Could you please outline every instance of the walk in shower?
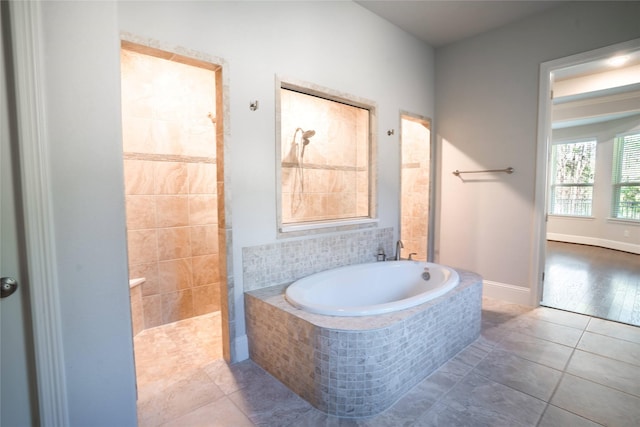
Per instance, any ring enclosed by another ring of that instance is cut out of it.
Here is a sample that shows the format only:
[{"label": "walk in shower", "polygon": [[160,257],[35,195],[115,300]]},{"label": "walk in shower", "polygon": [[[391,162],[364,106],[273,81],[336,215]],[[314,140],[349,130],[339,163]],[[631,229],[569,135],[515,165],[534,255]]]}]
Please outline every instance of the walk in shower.
[{"label": "walk in shower", "polygon": [[135,316],[134,329],[145,329],[220,310],[220,285],[216,161],[216,98],[215,71],[210,64],[192,62],[187,64],[136,51],[135,45],[125,44],[121,50],[123,141],[130,279],[144,278],[140,292],[142,304],[141,316]]},{"label": "walk in shower", "polygon": [[432,197],[433,179],[431,131],[431,123],[429,119],[424,117],[403,112],[401,116],[401,157],[400,238],[404,245],[401,256],[408,258],[411,253],[413,259],[433,261],[432,238],[428,233],[434,228],[431,226],[433,206]]}]

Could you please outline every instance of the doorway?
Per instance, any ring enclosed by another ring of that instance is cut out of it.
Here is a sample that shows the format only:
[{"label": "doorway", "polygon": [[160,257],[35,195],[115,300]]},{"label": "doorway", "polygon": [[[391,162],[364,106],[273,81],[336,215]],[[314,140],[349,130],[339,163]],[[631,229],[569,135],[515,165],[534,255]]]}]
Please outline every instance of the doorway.
[{"label": "doorway", "polygon": [[123,145],[131,306],[139,408],[149,406],[162,389],[190,375],[207,364],[223,358],[229,361],[228,310],[226,262],[227,257],[224,184],[223,104],[221,66],[214,63],[173,53],[123,40],[121,54]]},{"label": "doorway", "polygon": [[536,209],[541,223],[538,301],[543,305],[622,322],[640,325],[640,312],[636,313],[640,300],[640,198],[636,199],[631,193],[638,195],[640,176],[629,176],[629,160],[638,162],[637,154],[629,156],[630,143],[624,155],[625,138],[640,133],[640,39],[542,64],[541,69],[538,168]]},{"label": "doorway", "polygon": [[401,117],[401,170],[400,225],[400,239],[403,244],[402,257],[424,261],[433,261],[433,225],[433,175],[434,169],[432,165],[433,153],[433,145],[431,141],[431,119],[410,113],[402,112]]}]

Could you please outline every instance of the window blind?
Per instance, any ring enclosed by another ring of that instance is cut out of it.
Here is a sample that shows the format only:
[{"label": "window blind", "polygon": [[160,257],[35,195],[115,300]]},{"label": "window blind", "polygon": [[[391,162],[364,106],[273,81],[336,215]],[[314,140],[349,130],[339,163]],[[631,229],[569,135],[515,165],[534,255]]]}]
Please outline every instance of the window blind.
[{"label": "window blind", "polygon": [[550,213],[556,215],[588,216],[592,215],[593,188],[595,172],[596,140],[586,140],[557,143],[552,146],[553,164],[551,179]]},{"label": "window blind", "polygon": [[640,133],[634,133],[616,137],[615,144],[613,175],[614,195],[613,199],[612,216],[616,218],[636,220],[640,220]]}]

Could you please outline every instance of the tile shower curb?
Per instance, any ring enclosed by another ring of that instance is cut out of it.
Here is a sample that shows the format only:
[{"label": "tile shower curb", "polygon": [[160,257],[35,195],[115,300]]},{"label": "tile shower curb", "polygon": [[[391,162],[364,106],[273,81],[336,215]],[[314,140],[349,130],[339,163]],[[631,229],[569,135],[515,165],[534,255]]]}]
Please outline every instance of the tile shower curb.
[{"label": "tile shower curb", "polygon": [[332,415],[349,418],[372,416],[390,407],[408,391],[477,338],[480,334],[482,295],[482,278],[477,274],[457,269],[460,276],[460,284],[445,295],[415,307],[377,316],[348,317],[326,316],[304,312],[288,304],[283,296],[287,283],[244,293],[249,351],[251,359],[319,410]]}]

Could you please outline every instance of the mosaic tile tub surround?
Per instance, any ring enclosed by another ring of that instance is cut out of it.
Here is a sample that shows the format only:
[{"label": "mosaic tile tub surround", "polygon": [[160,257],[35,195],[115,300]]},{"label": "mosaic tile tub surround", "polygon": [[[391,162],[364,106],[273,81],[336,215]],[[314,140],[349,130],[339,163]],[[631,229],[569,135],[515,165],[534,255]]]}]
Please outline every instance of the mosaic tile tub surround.
[{"label": "mosaic tile tub surround", "polygon": [[372,416],[387,409],[409,390],[477,338],[480,332],[482,293],[482,278],[476,274],[459,270],[460,284],[447,294],[421,305],[394,313],[375,316],[349,317],[324,316],[301,311],[288,304],[283,296],[286,285],[273,286],[245,293],[245,308],[250,357],[292,390],[320,410],[332,415],[350,418]]},{"label": "mosaic tile tub surround", "polygon": [[301,240],[291,240],[270,244],[242,248],[244,290],[249,291],[284,283],[288,283],[317,272],[343,266],[376,261],[376,256],[379,246],[391,257],[394,249],[393,228],[369,229],[335,235],[318,236]]}]

